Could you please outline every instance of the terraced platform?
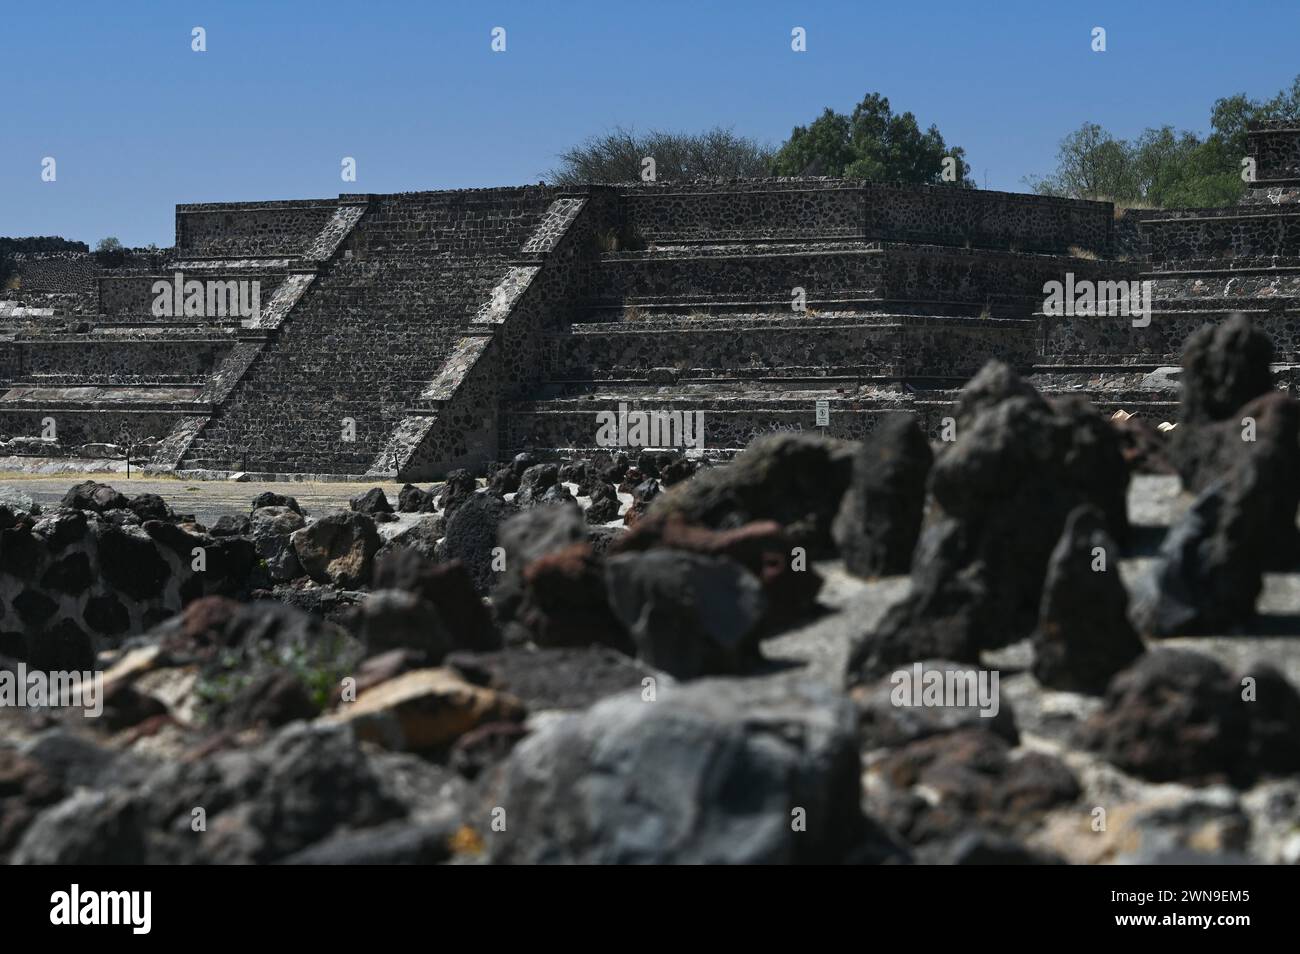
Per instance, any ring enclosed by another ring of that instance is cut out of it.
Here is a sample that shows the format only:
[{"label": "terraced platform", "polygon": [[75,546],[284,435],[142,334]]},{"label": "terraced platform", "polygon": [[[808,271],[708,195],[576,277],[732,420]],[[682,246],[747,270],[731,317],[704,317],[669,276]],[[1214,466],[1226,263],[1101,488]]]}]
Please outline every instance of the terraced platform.
[{"label": "terraced platform", "polygon": [[[1300,181],[1300,129],[1267,123],[1249,134],[1260,176],[1236,208],[1133,213],[1120,230],[1110,204],[940,186],[907,186],[813,178],[353,195],[337,199],[179,206],[176,249],[108,270],[51,308],[42,300],[0,304],[0,432],[32,436],[53,416],[69,443],[111,441],[124,430],[157,436],[152,468],[213,477],[240,471],[295,477],[425,479],[464,465],[479,470],[524,449],[563,454],[595,447],[598,414],[622,409],[708,415],[706,454],[726,457],[760,433],[789,427],[859,438],[890,410],[913,409],[935,433],[961,385],[991,358],[1008,362],[1046,394],[1084,394],[1104,413],[1123,408],[1159,423],[1176,413],[1178,351],[1192,331],[1241,310],[1270,335],[1287,385],[1300,358],[1300,215],[1288,197]],[[263,293],[257,315],[159,313],[152,307],[154,283],[181,272],[205,282],[258,281]],[[1133,283],[1150,291],[1145,318],[1044,312],[1050,283]]]}]

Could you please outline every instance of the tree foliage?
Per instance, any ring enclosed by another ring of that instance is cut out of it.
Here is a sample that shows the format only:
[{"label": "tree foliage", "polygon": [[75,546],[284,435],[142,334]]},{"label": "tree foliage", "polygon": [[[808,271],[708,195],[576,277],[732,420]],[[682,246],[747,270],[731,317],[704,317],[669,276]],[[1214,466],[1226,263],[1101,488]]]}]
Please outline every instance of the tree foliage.
[{"label": "tree foliage", "polygon": [[888,99],[876,93],[870,93],[847,116],[828,108],[808,126],[797,127],[776,155],[773,170],[778,175],[818,175],[859,178],[882,182],[925,183],[943,183],[944,158],[951,157],[952,181],[969,186],[969,168],[962,148],[948,146],[936,126],[932,125],[923,132],[912,112],[894,113]]},{"label": "tree foliage", "polygon": [[1235,203],[1245,190],[1241,162],[1247,153],[1246,131],[1249,122],[1270,119],[1300,120],[1300,76],[1287,88],[1268,101],[1255,101],[1240,93],[1217,100],[1210,111],[1211,132],[1204,139],[1189,130],[1178,131],[1168,125],[1149,128],[1132,140],[1118,140],[1096,123],[1087,122],[1060,141],[1056,169],[1046,177],[1030,177],[1026,180],[1038,193],[1079,198],[1111,200],[1121,204],[1174,208],[1220,206]]},{"label": "tree foliage", "polygon": [[642,178],[643,162],[647,157],[654,158],[656,181],[677,181],[702,178],[758,177],[768,175],[772,158],[772,150],[756,141],[736,135],[730,129],[718,127],[699,133],[682,133],[653,130],[642,135],[620,126],[611,132],[592,137],[561,154],[558,167],[543,175],[546,182],[563,185],[638,181]]}]

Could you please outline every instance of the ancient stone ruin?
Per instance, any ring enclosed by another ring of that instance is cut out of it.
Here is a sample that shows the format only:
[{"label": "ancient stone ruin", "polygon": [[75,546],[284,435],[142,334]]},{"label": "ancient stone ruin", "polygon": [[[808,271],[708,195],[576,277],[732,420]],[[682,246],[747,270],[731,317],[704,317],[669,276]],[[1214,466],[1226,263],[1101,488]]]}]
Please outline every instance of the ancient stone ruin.
[{"label": "ancient stone ruin", "polygon": [[[182,205],[176,209],[175,247],[162,252],[130,251],[106,268],[91,256],[66,253],[21,256],[18,288],[0,306],[0,431],[9,454],[92,457],[131,442],[154,470],[213,477],[232,473],[429,478],[463,466],[483,473],[522,449],[579,451],[597,446],[598,413],[704,413],[703,454],[726,458],[764,432],[788,428],[861,439],[888,410],[911,409],[938,435],[960,386],[991,357],[1007,363],[1044,393],[1086,394],[1104,414],[1122,408],[1160,422],[1174,417],[1173,382],[1156,370],[1176,364],[1180,343],[1196,328],[1242,310],[1271,337],[1284,365],[1295,356],[1300,283],[1300,227],[1292,210],[1300,193],[1300,128],[1264,122],[1249,133],[1257,173],[1246,200],[1234,208],[1120,214],[1106,203],[977,190],[815,178],[341,195],[335,199]],[[1119,288],[1146,311],[1111,314],[1091,303]]]},{"label": "ancient stone ruin", "polygon": [[[194,480],[82,480],[69,488],[19,478],[0,488],[0,863],[888,863],[1300,863],[1300,526],[1300,403],[1292,395],[1300,289],[1300,128],[1263,124],[1250,133],[1259,176],[1238,208],[1117,214],[1109,204],[952,188],[791,179],[341,196],[338,200],[180,206],[174,249],[23,255],[4,309],[2,421],[9,466],[72,467],[72,458],[123,456]],[[336,479],[255,488],[200,477],[315,477]]]}]

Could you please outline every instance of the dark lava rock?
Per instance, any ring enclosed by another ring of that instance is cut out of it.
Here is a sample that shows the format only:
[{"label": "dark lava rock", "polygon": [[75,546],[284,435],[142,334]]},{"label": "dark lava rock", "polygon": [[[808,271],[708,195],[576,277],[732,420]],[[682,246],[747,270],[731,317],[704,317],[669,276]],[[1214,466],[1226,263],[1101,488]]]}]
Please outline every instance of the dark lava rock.
[{"label": "dark lava rock", "polygon": [[286,507],[302,516],[303,511],[294,497],[268,491],[257,495],[252,501],[251,510],[255,511],[265,507]]},{"label": "dark lava rock", "polygon": [[84,539],[88,528],[88,520],[85,513],[79,510],[64,508],[57,508],[46,511],[34,524],[33,532],[42,537],[51,551],[57,551]]},{"label": "dark lava rock", "polygon": [[381,547],[376,556],[377,561],[387,554],[400,550],[413,551],[426,561],[436,562],[438,558],[437,543],[444,536],[446,523],[443,515],[430,514],[418,518],[412,524],[390,537]]},{"label": "dark lava rock", "polygon": [[41,810],[59,801],[65,794],[64,786],[57,773],[44,766],[37,760],[19,753],[14,747],[0,747],[0,861],[4,860],[23,832]]},{"label": "dark lava rock", "polygon": [[621,482],[617,488],[619,493],[633,494],[637,486],[646,480],[646,476],[636,466],[632,466],[625,469]]},{"label": "dark lava rock", "polygon": [[[485,806],[511,806],[507,830],[485,834],[489,860],[500,863],[833,863],[845,860],[861,842],[866,828],[859,806],[859,764],[851,705],[843,697],[820,685],[712,680],[681,687],[660,687],[654,703],[635,692],[604,700],[588,711],[548,722],[517,745],[504,763],[489,773]],[[801,811],[804,830],[794,823]]]},{"label": "dark lava rock", "polygon": [[[1294,741],[1300,730],[1300,701],[1295,688],[1267,667],[1258,667],[1254,699],[1249,698],[1242,678],[1233,675],[1212,658],[1185,650],[1160,649],[1148,653],[1113,679],[1105,697],[1106,705],[1080,729],[1080,743],[1126,771],[1154,782],[1179,781],[1197,783],[1227,780],[1239,785],[1249,784],[1261,771],[1296,771],[1300,761]],[[1289,735],[1291,742],[1279,745],[1281,737]]]},{"label": "dark lava rock", "polygon": [[623,452],[618,452],[611,457],[606,465],[600,472],[601,478],[610,483],[617,485],[622,482],[630,466],[629,456]]},{"label": "dark lava rock", "polygon": [[517,618],[526,596],[524,572],[528,565],[545,554],[587,540],[587,528],[580,508],[576,504],[550,507],[537,507],[517,514],[501,525],[498,535],[505,562],[505,569],[500,575],[492,594],[494,614],[507,642],[517,642],[528,638],[527,629],[520,629]]},{"label": "dark lava rock", "polygon": [[530,452],[525,451],[515,455],[510,465],[516,476],[522,478],[525,472],[532,467],[540,463],[539,458]]},{"label": "dark lava rock", "polygon": [[579,646],[597,643],[611,646],[631,653],[632,647],[619,620],[612,612],[606,594],[603,560],[587,542],[579,542],[544,554],[528,564],[523,573],[524,596],[514,613],[513,622],[524,630],[531,641],[540,647]]},{"label": "dark lava rock", "polygon": [[560,466],[558,472],[558,480],[563,483],[572,483],[577,484],[581,487],[590,477],[590,469],[586,461],[571,461]]},{"label": "dark lava rock", "polygon": [[833,534],[849,571],[863,577],[907,573],[920,533],[925,503],[926,481],[934,458],[929,443],[912,414],[886,415],[861,446],[854,459],[852,480],[833,525]]},{"label": "dark lava rock", "polygon": [[442,542],[440,554],[447,560],[460,560],[469,571],[477,593],[486,594],[493,586],[498,574],[493,569],[493,550],[497,545],[498,529],[516,510],[501,498],[487,494],[478,494],[459,507],[447,522],[445,537]]},{"label": "dark lava rock", "polygon": [[[988,730],[1014,746],[1019,744],[1019,735],[1011,703],[1000,698],[1000,674],[995,684],[994,673],[971,665],[944,660],[927,660],[900,667],[888,676],[868,685],[860,685],[850,693],[859,712],[859,730],[864,748],[893,748],[937,734],[971,728]],[[924,693],[926,679],[942,679],[965,694],[950,700],[955,704],[927,705]],[[980,697],[981,674],[988,694],[983,701]]]},{"label": "dark lava rock", "polygon": [[1176,458],[1184,487],[1198,494],[1223,479],[1236,481],[1240,471],[1249,468],[1256,471],[1252,494],[1259,498],[1251,501],[1250,510],[1258,511],[1261,524],[1266,520],[1273,528],[1267,540],[1250,541],[1267,547],[1267,569],[1288,569],[1300,556],[1300,534],[1294,524],[1300,502],[1300,403],[1274,390],[1245,404],[1227,420],[1195,426],[1182,425],[1177,430]]},{"label": "dark lava rock", "polygon": [[115,636],[126,632],[131,626],[129,611],[117,597],[110,593],[99,596],[93,596],[88,599],[83,614],[83,620],[91,630],[109,636]]},{"label": "dark lava rock", "polygon": [[683,482],[696,474],[698,465],[695,460],[684,456],[679,456],[666,465],[660,468],[659,479],[661,484],[665,487],[670,487]]},{"label": "dark lava rock", "polygon": [[208,533],[213,536],[235,536],[248,535],[251,531],[251,523],[248,517],[240,515],[222,515],[212,525]]},{"label": "dark lava rock", "polygon": [[606,646],[591,645],[582,647],[545,648],[524,647],[491,653],[453,652],[443,661],[469,682],[508,693],[520,700],[528,711],[559,709],[584,709],[603,698],[627,690],[641,691],[647,678],[658,679],[659,673],[645,664]]},{"label": "dark lava rock", "polygon": [[[269,863],[283,859],[346,829],[359,830],[404,818],[407,812],[348,729],[294,722],[257,747],[223,751],[202,760],[173,760],[151,774],[134,791],[84,792],[52,807],[38,816],[14,852],[14,862],[45,864],[144,863]],[[190,825],[195,806],[206,808],[206,833],[197,838]]]},{"label": "dark lava rock", "polygon": [[968,549],[963,528],[956,520],[946,520],[924,529],[917,549],[910,595],[889,608],[873,631],[865,632],[854,641],[849,654],[846,677],[849,687],[873,682],[905,664],[931,657],[978,665],[980,652],[978,610],[990,599],[987,585],[979,573],[963,573],[958,569]]},{"label": "dark lava rock", "polygon": [[106,686],[100,723],[110,731],[115,732],[136,726],[145,721],[168,715],[167,706],[154,696],[138,691],[126,681],[122,680]]},{"label": "dark lava rock", "polygon": [[1244,403],[1273,389],[1273,378],[1270,365],[1274,357],[1271,337],[1254,327],[1249,318],[1241,313],[1235,313],[1219,325],[1205,325],[1186,339],[1182,353],[1181,423],[1184,427],[1193,428],[1203,423],[1230,418]]},{"label": "dark lava rock", "polygon": [[462,505],[476,495],[477,487],[477,480],[468,470],[460,469],[448,472],[437,503],[447,518]]},{"label": "dark lava rock", "polygon": [[441,863],[452,857],[449,842],[454,832],[450,824],[409,821],[398,821],[354,831],[343,830],[280,861],[284,865],[424,865]]},{"label": "dark lava rock", "polygon": [[506,721],[497,721],[481,725],[458,737],[451,747],[448,760],[450,765],[465,778],[472,780],[482,775],[489,767],[502,761],[527,733],[526,728],[518,723]]},{"label": "dark lava rock", "polygon": [[659,549],[640,553],[625,553],[609,558],[605,566],[609,604],[634,641],[638,658],[679,678],[742,672],[752,667],[761,657],[758,646],[759,625],[767,607],[758,578],[730,559]]},{"label": "dark lava rock", "polygon": [[108,485],[88,480],[72,486],[62,499],[61,506],[79,510],[86,510],[102,513],[109,510],[128,509],[130,502],[127,497]]},{"label": "dark lava rock", "polygon": [[492,476],[488,485],[488,492],[498,496],[516,492],[519,488],[520,482],[519,476],[512,467],[504,467],[497,470]]},{"label": "dark lava rock", "polygon": [[641,520],[630,531],[610,542],[610,553],[638,552],[658,548],[683,551],[714,557],[726,557],[745,567],[761,581],[768,605],[763,624],[765,633],[779,630],[809,615],[814,609],[823,581],[815,569],[795,563],[793,544],[780,525],[773,521],[759,521],[730,530],[721,531],[685,523],[681,515],[675,513],[666,517],[658,516]]},{"label": "dark lava rock", "polygon": [[244,677],[259,664],[269,670],[282,671],[289,659],[300,667],[338,668],[349,672],[361,657],[360,646],[341,628],[320,618],[276,601],[264,600],[243,604],[223,597],[206,597],[190,603],[180,614],[163,622],[143,636],[144,642],[155,643],[180,663],[192,661],[212,665],[214,671],[230,671]]},{"label": "dark lava rock", "polygon": [[536,498],[535,502],[537,505],[552,506],[570,503],[576,503],[576,500],[570,491],[562,484],[558,483],[547,488],[542,494],[540,498]]},{"label": "dark lava rock", "polygon": [[403,513],[424,513],[433,512],[436,507],[436,496],[432,492],[423,490],[411,484],[407,483],[399,490],[397,511]]},{"label": "dark lava rock", "polygon": [[305,526],[305,520],[299,513],[285,506],[269,506],[254,510],[249,523],[249,531],[258,555],[265,564],[271,580],[275,582],[286,582],[302,576],[304,572],[291,540],[292,534]]},{"label": "dark lava rock", "polygon": [[43,592],[35,589],[25,589],[13,598],[14,609],[18,616],[28,628],[37,628],[58,611],[58,603]]},{"label": "dark lava rock", "polygon": [[147,600],[159,597],[171,574],[171,568],[147,533],[137,528],[121,528],[101,523],[96,528],[98,540],[99,572],[110,585],[136,600]]},{"label": "dark lava rock", "polygon": [[89,589],[95,578],[88,555],[82,552],[77,552],[68,555],[52,563],[41,577],[41,587],[58,590],[66,594],[77,595]]},{"label": "dark lava rock", "polygon": [[27,662],[31,669],[49,671],[88,671],[94,669],[95,651],[91,637],[72,620],[63,619],[53,626],[28,636]]},{"label": "dark lava rock", "polygon": [[1278,529],[1265,512],[1269,491],[1256,491],[1269,480],[1258,468],[1248,467],[1237,471],[1203,491],[1179,522],[1170,529],[1162,543],[1154,569],[1137,598],[1133,618],[1140,631],[1152,637],[1228,633],[1249,623],[1255,618],[1255,603],[1262,589],[1270,538]]},{"label": "dark lava rock", "polygon": [[0,531],[0,571],[23,580],[31,580],[38,574],[44,561],[43,539],[32,532],[32,526],[30,520],[25,520],[10,528]]},{"label": "dark lava rock", "polygon": [[1118,420],[1112,417],[1109,422],[1119,439],[1121,454],[1131,474],[1145,474],[1168,475],[1176,473],[1176,469],[1170,459],[1169,442],[1164,434],[1158,430],[1146,419],[1134,415],[1124,420]]},{"label": "dark lava rock", "polygon": [[944,863],[956,865],[1053,865],[1066,863],[1062,858],[1032,849],[1015,839],[992,832],[979,830],[967,832],[957,837],[950,845]]},{"label": "dark lava rock", "polygon": [[760,437],[728,464],[710,469],[662,494],[651,507],[649,514],[680,512],[689,522],[726,530],[758,520],[770,519],[782,524],[795,544],[806,548],[811,559],[835,556],[830,528],[851,478],[853,446],[812,435],[783,432]]},{"label": "dark lava rock", "polygon": [[634,525],[642,519],[655,499],[660,496],[660,486],[658,481],[651,477],[642,481],[632,488],[631,493],[633,498],[632,503],[624,515],[624,524],[630,527]]},{"label": "dark lava rock", "polygon": [[415,593],[396,589],[376,589],[348,617],[347,626],[363,643],[367,655],[371,656],[397,649],[409,649],[420,653],[434,665],[440,662],[453,645],[453,639],[433,604]]},{"label": "dark lava rock", "polygon": [[310,720],[319,713],[320,707],[312,699],[306,686],[297,674],[289,671],[275,671],[265,673],[251,681],[231,698],[214,706],[211,713],[212,725],[236,731],[256,727],[279,727],[298,720]]},{"label": "dark lava rock", "polygon": [[402,550],[382,556],[376,564],[375,587],[406,591],[428,601],[437,611],[448,632],[453,647],[477,650],[490,650],[499,646],[500,640],[488,610],[474,588],[474,581],[465,565],[458,560],[442,563],[430,563],[413,550]]},{"label": "dark lava rock", "polygon": [[638,453],[635,463],[636,468],[640,471],[644,478],[657,478],[659,475],[659,455],[656,451],[643,450]]},{"label": "dark lava rock", "polygon": [[128,508],[138,516],[141,521],[155,520],[166,521],[176,520],[176,515],[161,496],[151,493],[139,494],[130,500]]},{"label": "dark lava rock", "polygon": [[928,736],[888,753],[872,767],[885,787],[871,799],[871,808],[881,812],[881,820],[903,834],[913,845],[936,844],[942,849],[971,829],[984,828],[1006,833],[1032,827],[1040,813],[1074,802],[1081,792],[1077,779],[1059,759],[1034,751],[1015,756],[1007,740],[985,729],[967,728]]},{"label": "dark lava rock", "polygon": [[297,557],[305,572],[318,583],[334,583],[345,588],[354,589],[369,582],[373,558],[380,545],[380,539],[373,520],[367,515],[350,511],[329,514],[293,533],[290,538]]},{"label": "dark lava rock", "polygon": [[375,487],[350,499],[349,506],[352,511],[369,515],[373,517],[378,514],[391,514],[393,509],[382,488]]},{"label": "dark lava rock", "polygon": [[558,466],[552,463],[532,465],[522,474],[519,489],[513,502],[520,508],[527,508],[539,505],[548,491],[557,485],[559,470]]},{"label": "dark lava rock", "polygon": [[1042,400],[1033,386],[1026,382],[1008,365],[1001,361],[991,360],[961,389],[956,404],[956,415],[959,433],[982,412],[993,408],[1005,401],[1020,396],[1034,402]]},{"label": "dark lava rock", "polygon": [[[911,594],[887,612],[878,629],[884,642],[898,650],[912,644],[919,659],[932,656],[967,661],[972,647],[995,648],[1028,636],[1037,623],[1048,560],[1074,507],[1091,503],[1104,514],[1109,532],[1123,545],[1128,536],[1125,495],[1129,477],[1114,432],[1086,401],[1065,399],[1052,403],[1018,394],[994,404],[983,404],[966,423],[960,423],[957,441],[946,446],[935,461],[929,481],[936,505],[913,559]],[[1003,379],[1007,372],[993,362],[976,376],[975,385],[988,375]]]},{"label": "dark lava rock", "polygon": [[1071,513],[1064,532],[1049,560],[1038,626],[1033,636],[1034,654],[1033,673],[1040,683],[1055,689],[1098,694],[1104,691],[1112,676],[1132,663],[1145,649],[1127,617],[1128,595],[1119,573],[1119,549],[1106,531],[1102,514],[1092,506],[1082,506]]},{"label": "dark lava rock", "polygon": [[602,481],[596,481],[590,487],[590,504],[586,511],[585,517],[588,523],[595,524],[607,523],[618,519],[621,503],[613,485]]}]

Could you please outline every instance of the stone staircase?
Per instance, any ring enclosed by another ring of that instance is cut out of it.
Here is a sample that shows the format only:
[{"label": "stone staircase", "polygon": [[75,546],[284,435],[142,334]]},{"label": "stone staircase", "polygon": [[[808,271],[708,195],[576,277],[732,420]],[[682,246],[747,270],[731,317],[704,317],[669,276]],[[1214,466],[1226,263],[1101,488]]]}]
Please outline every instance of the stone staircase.
[{"label": "stone staircase", "polygon": [[406,194],[376,197],[341,249],[341,255],[323,271],[185,452],[179,470],[243,471],[345,476],[365,474],[409,404],[415,401],[544,211],[548,198],[545,189],[518,189]]},{"label": "stone staircase", "polygon": [[[1001,358],[1030,374],[1040,357],[1040,323],[1032,315],[1042,302],[1042,284],[1071,270],[1084,276],[1133,269],[1096,259],[1098,222],[1109,225],[1110,208],[1081,202],[1092,215],[1092,229],[1050,240],[1037,223],[1010,214],[999,224],[992,213],[957,222],[949,233],[882,213],[870,188],[831,180],[782,180],[770,183],[739,183],[701,196],[630,187],[622,194],[622,233],[638,246],[600,254],[594,293],[571,321],[545,335],[542,381],[526,399],[504,402],[500,431],[500,458],[525,449],[548,454],[589,453],[597,449],[602,412],[645,411],[668,415],[703,413],[705,456],[729,457],[761,434],[779,429],[816,430],[858,440],[889,410],[915,409],[936,432],[959,386],[990,358]],[[885,201],[931,206],[949,195],[969,203],[970,197],[950,189],[886,187]],[[828,424],[818,427],[818,406],[830,412]],[[1059,223],[1059,199],[1044,206]],[[975,201],[999,202],[1005,194],[987,193]]]}]

